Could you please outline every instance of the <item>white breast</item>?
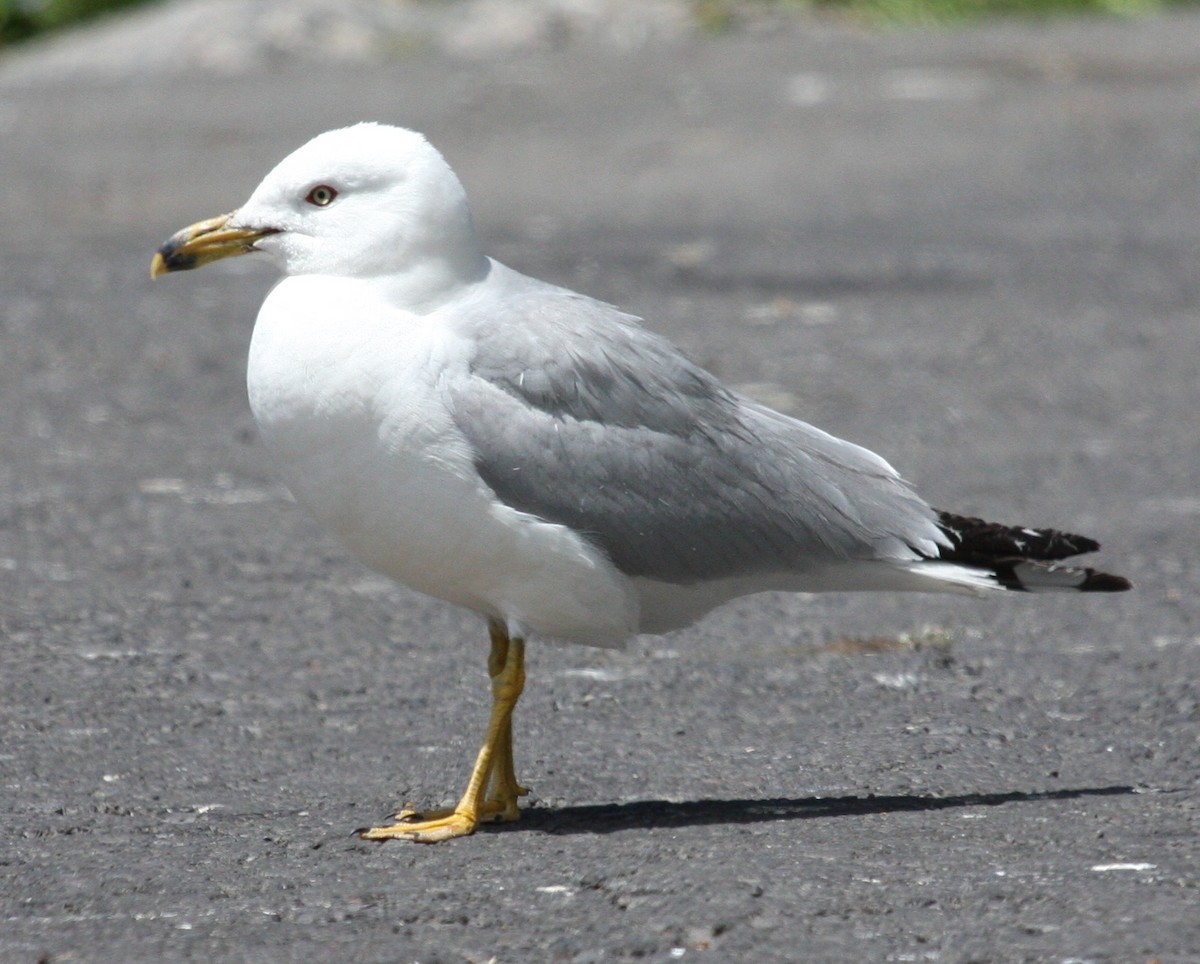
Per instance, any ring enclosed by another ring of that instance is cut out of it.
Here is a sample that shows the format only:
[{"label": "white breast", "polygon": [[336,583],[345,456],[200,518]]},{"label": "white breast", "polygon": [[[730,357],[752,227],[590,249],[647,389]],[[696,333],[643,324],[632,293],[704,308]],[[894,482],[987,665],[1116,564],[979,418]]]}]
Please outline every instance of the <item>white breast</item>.
[{"label": "white breast", "polygon": [[637,598],[629,583],[603,556],[568,530],[525,516],[499,503],[475,473],[470,449],[455,427],[443,389],[448,379],[466,378],[471,345],[439,324],[439,315],[413,316],[378,300],[368,280],[293,277],[277,286],[262,306],[254,331],[248,364],[248,396],[260,430],[293,494],[363,563],[415,589],[507,621],[514,632],[532,632],[600,645],[618,644],[637,631]]}]

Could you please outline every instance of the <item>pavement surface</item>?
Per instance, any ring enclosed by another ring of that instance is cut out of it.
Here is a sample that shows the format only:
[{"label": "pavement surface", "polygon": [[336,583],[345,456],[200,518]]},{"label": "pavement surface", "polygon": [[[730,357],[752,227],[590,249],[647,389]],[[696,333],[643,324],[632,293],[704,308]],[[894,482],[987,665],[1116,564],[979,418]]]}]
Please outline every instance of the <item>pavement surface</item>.
[{"label": "pavement surface", "polygon": [[[1197,418],[1200,396],[1200,16],[876,34],[802,23],[708,37],[689,33],[623,48],[575,42],[462,58],[431,48],[365,66],[277,57],[229,75],[202,70],[93,79],[0,73],[0,952],[6,961],[1014,961],[1179,962],[1200,960],[1200,561]],[[283,154],[320,130],[371,118],[424,129],[464,178],[490,251],[509,264],[633,309],[728,381],[886,455],[939,507],[1091,533],[1106,544],[1098,563],[1134,579],[1137,591],[1114,597],[769,596],[735,602],[685,633],[640,639],[626,654],[536,643],[516,724],[518,772],[533,789],[524,821],[436,847],[364,844],[350,833],[410,801],[429,806],[458,796],[486,717],[485,634],[478,618],[390,585],[344,556],[277,485],[245,404],[242,367],[253,316],[274,275],[251,257],[150,283],[149,255],[178,226],[234,208]]]}]

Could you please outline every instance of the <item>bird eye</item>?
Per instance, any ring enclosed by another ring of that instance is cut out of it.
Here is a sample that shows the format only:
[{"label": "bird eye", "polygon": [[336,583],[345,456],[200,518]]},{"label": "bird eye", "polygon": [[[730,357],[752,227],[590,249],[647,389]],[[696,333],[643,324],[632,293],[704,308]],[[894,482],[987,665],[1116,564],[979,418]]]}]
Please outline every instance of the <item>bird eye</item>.
[{"label": "bird eye", "polygon": [[321,184],[312,188],[305,198],[306,202],[318,207],[325,207],[332,203],[339,194],[333,187]]}]

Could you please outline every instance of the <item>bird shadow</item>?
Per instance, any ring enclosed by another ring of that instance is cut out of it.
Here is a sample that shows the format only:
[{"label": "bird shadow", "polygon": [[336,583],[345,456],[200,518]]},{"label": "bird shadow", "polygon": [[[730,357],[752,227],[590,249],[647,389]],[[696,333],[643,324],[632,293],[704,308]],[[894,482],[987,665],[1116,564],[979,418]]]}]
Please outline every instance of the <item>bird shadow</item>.
[{"label": "bird shadow", "polygon": [[522,818],[518,823],[503,825],[506,832],[521,830],[561,835],[580,834],[603,834],[635,829],[671,828],[719,824],[738,825],[784,820],[846,817],[906,811],[916,812],[1127,795],[1140,792],[1133,786],[1108,786],[1040,791],[1018,791],[948,795],[877,795],[832,797],[701,800],[678,802],[650,800],[611,804],[572,806],[554,809],[534,806],[522,811]]}]

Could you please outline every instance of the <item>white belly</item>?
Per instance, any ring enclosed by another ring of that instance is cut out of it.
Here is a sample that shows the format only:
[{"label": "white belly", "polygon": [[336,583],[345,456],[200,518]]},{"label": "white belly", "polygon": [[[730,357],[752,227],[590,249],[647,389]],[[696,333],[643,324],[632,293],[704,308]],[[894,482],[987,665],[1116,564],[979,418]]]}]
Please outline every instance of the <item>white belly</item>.
[{"label": "white belly", "polygon": [[361,562],[415,589],[506,621],[513,633],[530,632],[601,645],[618,645],[637,631],[637,600],[631,584],[599,553],[565,528],[539,521],[500,504],[474,471],[471,451],[455,427],[441,388],[446,378],[467,377],[468,346],[444,330],[435,315],[418,318],[376,303],[360,283],[348,280],[334,287],[326,277],[316,288],[302,277],[286,279],[271,293],[260,312],[251,345],[248,369],[249,400],[265,441],[291,491]]}]

